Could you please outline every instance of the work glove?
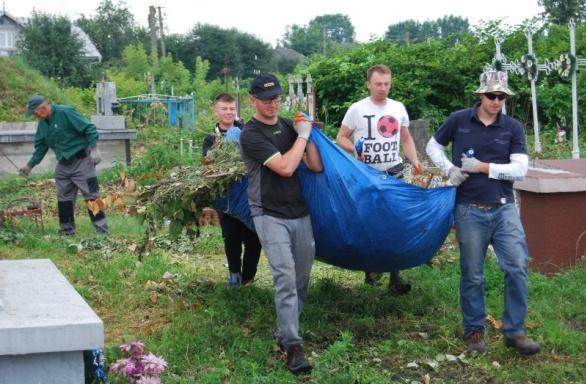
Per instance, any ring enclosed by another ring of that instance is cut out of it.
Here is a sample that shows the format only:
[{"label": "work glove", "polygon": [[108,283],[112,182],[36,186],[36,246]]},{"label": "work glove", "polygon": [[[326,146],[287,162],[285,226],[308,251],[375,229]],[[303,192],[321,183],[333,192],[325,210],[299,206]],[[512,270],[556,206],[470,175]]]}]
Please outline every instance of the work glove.
[{"label": "work glove", "polygon": [[241,129],[237,127],[230,127],[226,132],[226,133],[223,138],[224,141],[234,141],[239,142],[240,140],[241,133]]},{"label": "work glove", "polygon": [[91,162],[95,165],[99,164],[101,161],[102,160],[100,152],[97,148],[94,148],[90,149],[90,156]]},{"label": "work glove", "polygon": [[18,172],[19,176],[28,176],[33,168],[28,165],[26,165],[18,169]]},{"label": "work glove", "polygon": [[312,125],[311,122],[306,119],[301,113],[297,112],[294,120],[293,127],[297,133],[299,137],[308,140],[312,129]]},{"label": "work glove", "polygon": [[479,173],[480,171],[480,166],[482,162],[477,159],[474,157],[468,157],[464,154],[462,154],[462,171],[468,173]]},{"label": "work glove", "polygon": [[455,166],[453,166],[449,171],[448,175],[451,185],[457,187],[463,183],[469,176],[469,175],[462,173],[461,169]]}]

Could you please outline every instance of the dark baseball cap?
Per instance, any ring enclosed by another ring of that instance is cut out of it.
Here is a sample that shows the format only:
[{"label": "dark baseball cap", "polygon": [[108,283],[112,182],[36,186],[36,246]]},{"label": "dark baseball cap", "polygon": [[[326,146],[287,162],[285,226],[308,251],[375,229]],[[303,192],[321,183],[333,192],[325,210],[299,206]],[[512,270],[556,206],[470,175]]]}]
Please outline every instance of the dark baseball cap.
[{"label": "dark baseball cap", "polygon": [[45,100],[43,97],[44,96],[36,95],[35,96],[31,96],[28,101],[27,108],[26,116],[29,116],[33,114],[34,110],[42,104]]},{"label": "dark baseball cap", "polygon": [[282,93],[282,89],[278,80],[273,74],[268,73],[266,74],[261,74],[254,78],[251,84],[249,91],[250,94],[259,99],[264,100],[269,99]]}]

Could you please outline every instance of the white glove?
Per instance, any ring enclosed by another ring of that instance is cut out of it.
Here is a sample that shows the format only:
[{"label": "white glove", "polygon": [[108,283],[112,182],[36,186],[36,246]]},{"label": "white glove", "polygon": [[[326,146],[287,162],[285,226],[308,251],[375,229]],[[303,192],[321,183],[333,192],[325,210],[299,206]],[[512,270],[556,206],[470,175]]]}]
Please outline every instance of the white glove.
[{"label": "white glove", "polygon": [[448,175],[450,183],[454,186],[457,187],[463,183],[469,176],[469,175],[462,173],[461,169],[455,166],[453,166],[449,171]]},{"label": "white glove", "polygon": [[94,148],[90,149],[90,156],[91,162],[95,165],[99,164],[101,161],[102,160],[100,152],[97,148]]},{"label": "white glove", "polygon": [[293,127],[297,133],[299,137],[308,140],[312,129],[312,125],[311,122],[307,121],[298,121],[294,122]]},{"label": "white glove", "polygon": [[464,154],[462,154],[462,171],[466,172],[467,173],[479,173],[480,171],[480,167],[482,162],[477,159],[474,157],[468,157]]},{"label": "white glove", "polygon": [[19,176],[28,176],[33,168],[28,165],[26,165],[18,169],[18,172]]}]

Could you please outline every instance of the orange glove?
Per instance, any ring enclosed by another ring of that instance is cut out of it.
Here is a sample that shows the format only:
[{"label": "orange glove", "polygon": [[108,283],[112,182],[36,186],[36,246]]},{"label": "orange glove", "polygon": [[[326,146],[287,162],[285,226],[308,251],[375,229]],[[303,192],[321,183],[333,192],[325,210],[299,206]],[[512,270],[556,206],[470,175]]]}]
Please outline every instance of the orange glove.
[{"label": "orange glove", "polygon": [[299,112],[297,112],[294,119],[293,127],[298,134],[298,137],[308,140],[311,133],[312,128],[312,124]]},{"label": "orange glove", "polygon": [[422,167],[420,163],[419,162],[415,164],[414,163],[412,170],[412,174],[415,176],[420,175],[422,172]]}]

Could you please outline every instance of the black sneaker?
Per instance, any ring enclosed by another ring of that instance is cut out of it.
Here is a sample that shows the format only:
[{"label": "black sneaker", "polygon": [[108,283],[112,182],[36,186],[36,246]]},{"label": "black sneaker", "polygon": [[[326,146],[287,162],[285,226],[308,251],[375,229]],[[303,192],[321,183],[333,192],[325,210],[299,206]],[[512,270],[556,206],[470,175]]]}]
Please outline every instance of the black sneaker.
[{"label": "black sneaker", "polygon": [[475,352],[482,353],[486,352],[486,347],[484,339],[484,332],[480,330],[476,330],[469,334],[465,339],[467,347],[467,352]]},{"label": "black sneaker", "polygon": [[301,345],[299,344],[292,344],[287,349],[287,368],[292,372],[297,374],[298,373],[306,372],[312,369],[312,367],[309,362],[306,358]]},{"label": "black sneaker", "polygon": [[538,353],[541,350],[538,344],[530,339],[524,334],[520,334],[511,338],[505,336],[504,340],[507,347],[513,348],[518,352],[523,355],[530,355]]}]

